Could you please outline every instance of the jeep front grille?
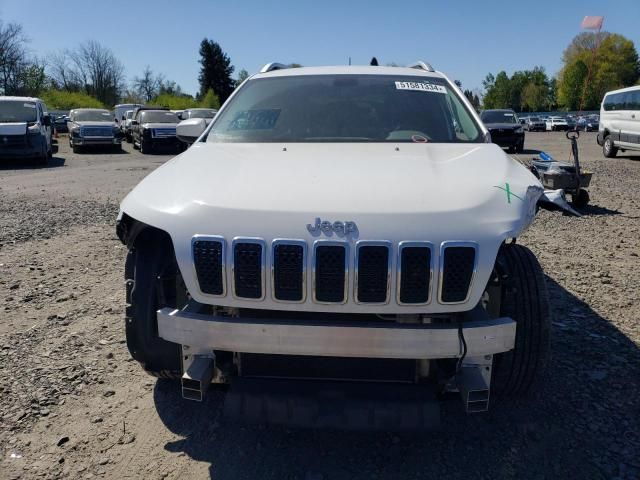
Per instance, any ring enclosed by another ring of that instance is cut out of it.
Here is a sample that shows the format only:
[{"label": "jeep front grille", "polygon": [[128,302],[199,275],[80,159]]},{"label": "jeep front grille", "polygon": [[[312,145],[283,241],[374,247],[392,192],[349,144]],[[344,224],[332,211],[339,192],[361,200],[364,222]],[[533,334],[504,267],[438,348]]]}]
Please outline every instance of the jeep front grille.
[{"label": "jeep front grille", "polygon": [[[263,300],[268,290],[272,299],[281,302],[306,302],[308,288],[311,301],[316,303],[339,304],[352,300],[360,304],[386,304],[395,299],[396,304],[409,306],[424,305],[432,303],[432,293],[438,292],[436,301],[441,304],[464,303],[468,301],[478,259],[477,245],[473,242],[442,242],[439,251],[428,241],[404,241],[399,243],[396,250],[390,241],[358,241],[352,251],[348,242],[328,240],[315,241],[312,248],[302,240],[284,239],[273,240],[269,250],[264,240],[257,238],[234,238],[229,254],[223,237],[196,235],[192,242],[192,253],[198,285],[203,295],[226,296],[227,275],[232,288],[232,293],[237,299]],[[269,283],[264,275],[270,270]],[[231,270],[226,269],[226,262],[231,264]],[[307,287],[307,280],[311,280],[311,286]],[[350,277],[354,288],[350,289]]]},{"label": "jeep front grille", "polygon": [[315,249],[314,278],[314,301],[322,303],[343,303],[346,301],[347,279],[347,244],[335,244],[332,242],[317,242]]},{"label": "jeep front grille", "polygon": [[240,298],[261,300],[264,296],[264,252],[263,241],[256,239],[240,239],[233,242],[233,273],[234,295]]},{"label": "jeep front grille", "polygon": [[474,245],[463,243],[465,242],[445,242],[442,247],[441,252],[441,265],[440,272],[441,276],[440,289],[440,303],[463,303],[467,300],[475,269],[476,255],[476,249]]},{"label": "jeep front grille", "polygon": [[398,271],[398,293],[397,298],[399,304],[411,304],[416,305],[429,303],[431,299],[430,293],[433,268],[432,261],[432,247],[430,243],[426,242],[401,242],[399,246],[399,261],[400,265]]},{"label": "jeep front grille", "polygon": [[390,268],[390,243],[386,242],[358,242],[356,249],[356,259],[357,263],[356,276],[356,299],[358,303],[387,303],[389,294]]},{"label": "jeep front grille", "polygon": [[277,241],[276,239],[272,247],[272,271],[273,297],[277,300],[281,301],[300,302],[304,300],[305,296],[305,246],[304,242],[288,243],[291,241]]},{"label": "jeep front grille", "polygon": [[195,237],[192,245],[193,251],[193,258],[197,277],[201,292],[212,295],[223,295],[225,292],[224,283],[224,239],[213,237]]}]

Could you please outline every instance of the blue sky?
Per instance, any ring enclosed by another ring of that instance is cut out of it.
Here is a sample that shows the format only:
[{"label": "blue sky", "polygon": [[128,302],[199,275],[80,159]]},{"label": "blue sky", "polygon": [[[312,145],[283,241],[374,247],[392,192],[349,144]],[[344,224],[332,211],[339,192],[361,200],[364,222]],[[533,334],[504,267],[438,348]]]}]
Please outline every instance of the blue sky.
[{"label": "blue sky", "polygon": [[270,2],[253,0],[217,2],[212,1],[172,0],[139,1],[100,0],[0,0],[0,20],[21,23],[30,39],[30,50],[41,57],[92,38],[111,49],[123,63],[129,80],[140,74],[146,65],[181,85],[186,92],[195,93],[198,88],[198,45],[204,37],[215,39],[230,57],[237,71],[244,68],[253,73],[270,61],[308,65],[346,65],[350,56],[353,64],[367,64],[372,56],[376,56],[381,64],[392,62],[404,64],[420,59],[431,62],[435,68],[462,82],[464,88],[479,88],[487,72],[512,71],[543,65],[551,75],[559,70],[562,51],[579,30],[583,15],[605,15],[604,29],[625,35],[640,48],[640,0],[617,0],[607,7],[602,0],[558,1],[537,0],[485,1],[401,1],[389,2],[361,1],[305,0]]}]

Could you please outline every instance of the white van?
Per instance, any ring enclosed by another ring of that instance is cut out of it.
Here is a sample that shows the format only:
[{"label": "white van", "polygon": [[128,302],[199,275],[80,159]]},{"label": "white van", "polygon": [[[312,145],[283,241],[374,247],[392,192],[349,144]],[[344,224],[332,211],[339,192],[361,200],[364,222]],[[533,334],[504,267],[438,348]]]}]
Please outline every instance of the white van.
[{"label": "white van", "polygon": [[635,86],[605,93],[601,107],[599,129],[597,139],[598,145],[603,146],[603,153],[605,157],[614,157],[618,150],[640,150],[640,86]]},{"label": "white van", "polygon": [[124,134],[124,121],[126,121],[126,112],[129,110],[133,110],[137,107],[140,107],[144,105],[133,103],[129,103],[127,104],[121,104],[115,105],[114,110],[114,120],[116,124],[121,130]]},{"label": "white van", "polygon": [[51,118],[43,101],[38,98],[24,97],[0,96],[0,159],[34,159],[45,166],[52,155],[52,135]]}]

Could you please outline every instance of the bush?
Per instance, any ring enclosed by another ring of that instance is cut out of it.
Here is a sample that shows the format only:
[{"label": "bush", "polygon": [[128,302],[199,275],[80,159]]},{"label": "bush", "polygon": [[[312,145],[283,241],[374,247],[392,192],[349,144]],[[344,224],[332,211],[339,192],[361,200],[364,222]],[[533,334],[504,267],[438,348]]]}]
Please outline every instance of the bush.
[{"label": "bush", "polygon": [[49,109],[54,110],[69,110],[75,108],[105,108],[105,106],[97,99],[81,92],[71,92],[51,89],[40,93],[40,97],[46,104]]},{"label": "bush", "polygon": [[214,89],[209,89],[204,97],[200,103],[200,107],[207,108],[220,109],[220,100],[218,96],[213,90]]},{"label": "bush", "polygon": [[184,110],[190,108],[198,107],[198,103],[193,97],[185,95],[175,95],[164,93],[157,96],[150,104],[166,107],[172,110]]}]

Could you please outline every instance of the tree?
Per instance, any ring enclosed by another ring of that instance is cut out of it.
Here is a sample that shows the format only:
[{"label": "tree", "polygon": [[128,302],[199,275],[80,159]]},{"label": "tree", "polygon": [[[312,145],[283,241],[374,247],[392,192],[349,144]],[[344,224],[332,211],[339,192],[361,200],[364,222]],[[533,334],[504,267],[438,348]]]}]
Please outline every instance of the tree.
[{"label": "tree", "polygon": [[245,69],[241,69],[238,73],[238,77],[236,81],[236,86],[239,86],[245,80],[249,77],[249,73]]},{"label": "tree", "polygon": [[163,77],[159,74],[155,75],[148,65],[144,69],[141,77],[135,77],[133,83],[134,88],[138,93],[140,97],[144,99],[145,102],[149,102],[160,93],[160,90],[163,83]]},{"label": "tree", "polygon": [[376,57],[372,57],[371,62],[370,60],[370,65],[373,66],[379,66],[378,61]]},{"label": "tree", "polygon": [[90,40],[71,51],[67,50],[62,55],[66,57],[64,66],[56,65],[52,66],[54,85],[74,91],[83,91],[88,95],[96,98],[105,105],[114,105],[119,99],[120,94],[124,89],[124,68],[122,64],[115,56],[111,50],[94,41]]},{"label": "tree", "polygon": [[536,66],[531,70],[515,71],[510,78],[503,70],[494,77],[490,72],[485,78],[483,84],[485,91],[483,101],[485,109],[496,108],[510,108],[516,111],[536,111],[542,109],[548,102],[551,83],[543,67]]},{"label": "tree", "polygon": [[42,67],[30,60],[26,46],[28,40],[24,33],[21,25],[15,23],[3,24],[0,20],[0,93],[4,95],[29,95],[36,94],[44,81]]},{"label": "tree", "polygon": [[201,100],[200,105],[202,107],[207,108],[220,109],[221,101],[216,93],[211,89],[209,89]]},{"label": "tree", "polygon": [[216,92],[222,104],[230,96],[235,86],[235,82],[231,78],[234,68],[231,64],[231,60],[222,50],[218,43],[206,38],[201,43],[199,53],[201,57],[199,61],[201,65],[199,77],[200,89],[200,97],[204,99],[210,89]]},{"label": "tree", "polygon": [[166,107],[173,110],[182,110],[190,108],[199,107],[198,103],[192,96],[183,94],[179,95],[167,93],[161,93],[153,99],[153,104]]},{"label": "tree", "polygon": [[585,96],[583,107],[587,109],[597,109],[605,93],[610,90],[635,84],[640,77],[640,61],[633,42],[621,35],[604,32],[599,33],[583,32],[575,37],[563,53],[563,66],[558,77],[558,103],[566,108],[573,109],[579,108],[584,92]]},{"label": "tree", "polygon": [[480,107],[480,100],[477,94],[474,94],[471,90],[465,89],[463,93],[464,93],[465,96],[469,101],[476,111],[479,111]]},{"label": "tree", "polygon": [[39,95],[45,102],[50,109],[69,110],[73,108],[104,108],[104,105],[97,99],[82,92],[71,92],[63,90],[50,89],[42,92]]}]

